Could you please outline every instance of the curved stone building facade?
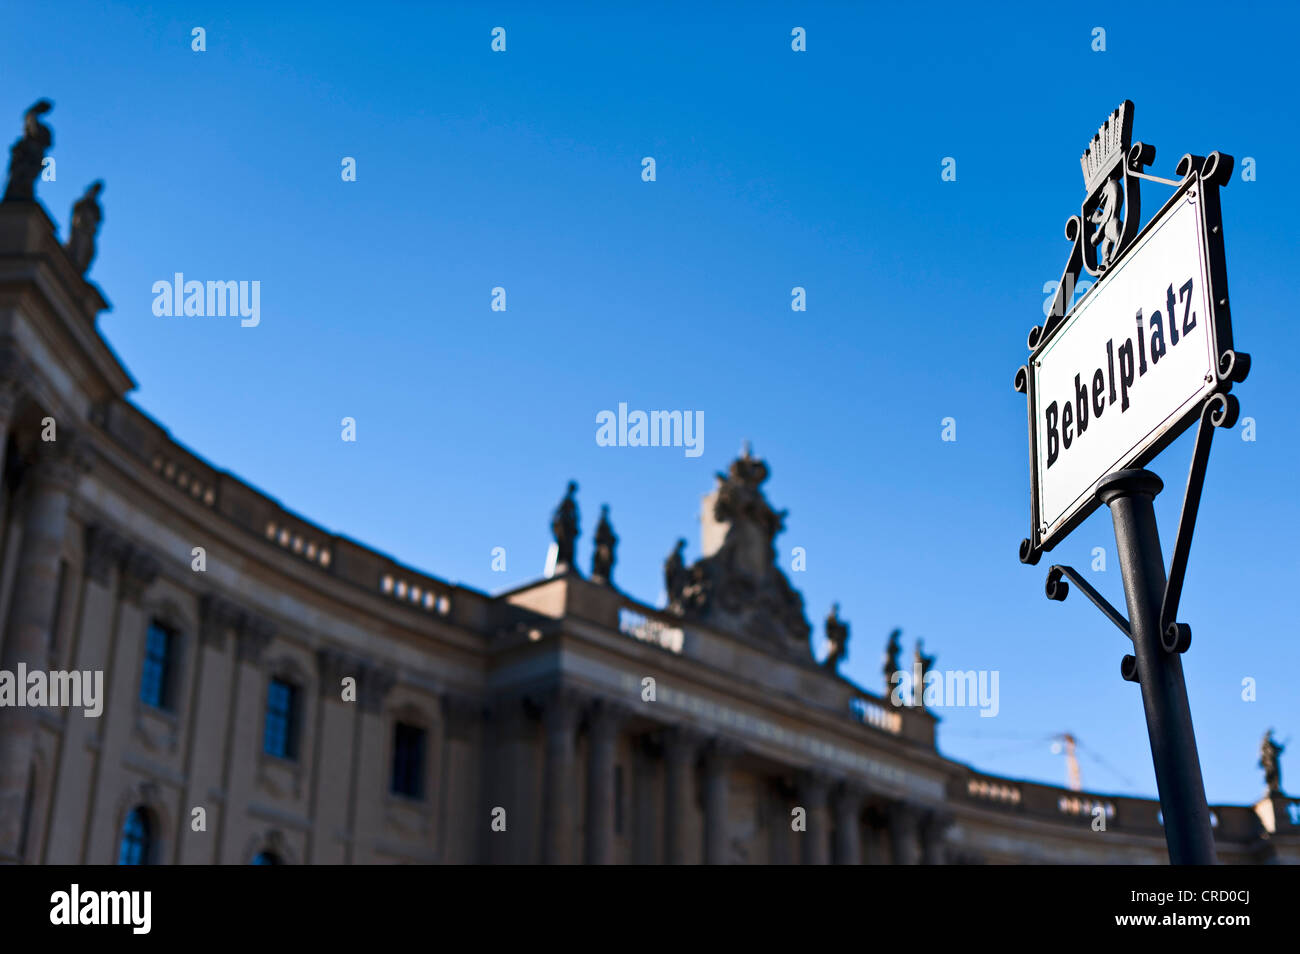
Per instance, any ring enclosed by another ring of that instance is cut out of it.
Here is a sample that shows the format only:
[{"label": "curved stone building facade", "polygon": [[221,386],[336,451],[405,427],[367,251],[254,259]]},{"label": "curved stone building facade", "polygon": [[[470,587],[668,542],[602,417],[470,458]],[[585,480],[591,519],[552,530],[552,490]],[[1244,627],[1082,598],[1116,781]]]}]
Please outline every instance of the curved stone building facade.
[{"label": "curved stone building facade", "polygon": [[[311,523],[184,448],[126,399],[134,382],[96,329],[107,301],[84,277],[86,254],[60,244],[54,223],[36,201],[0,202],[0,672],[60,672],[103,675],[99,715],[71,705],[0,707],[0,860],[36,863],[877,863],[1164,863],[1166,852],[1156,801],[1084,793],[981,773],[936,751],[934,716],[923,708],[895,707],[812,659],[802,600],[772,560],[771,541],[783,521],[762,494],[765,465],[747,454],[737,459],[705,502],[703,558],[691,567],[669,561],[669,607],[653,608],[572,567],[563,514],[556,513],[560,548],[554,575],[495,596],[448,583]],[[1214,807],[1220,859],[1231,864],[1300,860],[1297,803],[1278,794],[1255,805]]]}]

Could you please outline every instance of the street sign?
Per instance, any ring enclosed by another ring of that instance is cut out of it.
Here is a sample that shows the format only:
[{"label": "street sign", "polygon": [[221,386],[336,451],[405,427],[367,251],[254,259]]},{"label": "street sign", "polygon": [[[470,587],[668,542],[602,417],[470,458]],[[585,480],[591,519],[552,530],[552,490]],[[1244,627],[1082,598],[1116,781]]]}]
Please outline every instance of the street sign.
[{"label": "street sign", "polygon": [[[1080,160],[1087,193],[1079,213],[1068,220],[1065,236],[1074,243],[1046,324],[1031,331],[1029,361],[1016,375],[1015,387],[1028,397],[1031,488],[1031,535],[1021,543],[1020,560],[1033,565],[1101,505],[1096,491],[1104,477],[1120,470],[1142,467],[1196,421],[1210,396],[1227,393],[1248,371],[1248,359],[1233,352],[1219,192],[1231,177],[1232,159],[1217,152],[1204,157],[1185,154],[1176,167],[1180,180],[1161,179],[1143,171],[1155,159],[1154,147],[1131,141],[1134,104],[1125,100],[1099,129]],[[1173,186],[1173,195],[1140,230],[1140,180]],[[1086,274],[1097,279],[1073,308],[1066,310],[1080,277]]]},{"label": "street sign", "polygon": [[[1075,586],[1129,639],[1134,652],[1121,658],[1120,676],[1140,686],[1170,859],[1172,864],[1214,864],[1217,860],[1181,661],[1191,642],[1191,627],[1176,618],[1214,430],[1235,425],[1239,408],[1230,388],[1249,374],[1250,356],[1233,351],[1218,191],[1231,179],[1233,159],[1220,153],[1182,156],[1176,167],[1177,181],[1151,175],[1144,170],[1154,161],[1155,147],[1130,141],[1134,107],[1127,99],[1107,118],[1080,159],[1087,192],[1079,213],[1068,219],[1064,236],[1073,243],[1047,322],[1028,334],[1029,360],[1015,375],[1015,388],[1027,397],[1031,476],[1031,536],[1020,542],[1020,561],[1034,565],[1103,502],[1111,512],[1128,618],[1071,566],[1052,565],[1044,588],[1048,599],[1062,601]],[[1167,576],[1152,502],[1165,486],[1157,475],[1141,468],[1196,420],[1199,424],[1170,566]],[[1147,224],[1140,228],[1140,180],[1173,186],[1173,195]],[[1066,311],[1083,272],[1097,279],[1077,305]]]},{"label": "street sign", "polygon": [[1199,176],[1192,174],[1134,241],[1127,253],[1095,284],[1033,356],[1029,397],[1034,421],[1034,488],[1041,546],[1046,549],[1097,506],[1096,486],[1109,473],[1144,464],[1196,420],[1205,398],[1220,389],[1217,357],[1232,344],[1221,337],[1215,319],[1212,255]]}]

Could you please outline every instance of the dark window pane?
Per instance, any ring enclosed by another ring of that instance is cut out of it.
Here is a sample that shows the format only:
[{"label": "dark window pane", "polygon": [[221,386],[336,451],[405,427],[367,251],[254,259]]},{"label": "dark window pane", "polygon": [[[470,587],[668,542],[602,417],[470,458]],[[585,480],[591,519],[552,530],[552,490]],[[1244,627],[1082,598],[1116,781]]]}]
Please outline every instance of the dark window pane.
[{"label": "dark window pane", "polygon": [[123,865],[144,865],[152,863],[152,827],[147,810],[142,807],[137,807],[128,814],[123,830],[120,846],[118,864]]},{"label": "dark window pane", "polygon": [[291,760],[297,758],[298,732],[298,688],[285,680],[273,679],[269,683],[264,734],[264,750],[267,754]]},{"label": "dark window pane", "polygon": [[140,687],[140,700],[146,704],[159,709],[170,710],[172,702],[170,688],[175,642],[175,635],[165,627],[155,621],[150,624],[147,635]]},{"label": "dark window pane", "polygon": [[423,798],[425,730],[400,722],[395,725],[395,731],[391,789],[393,793],[417,799]]}]

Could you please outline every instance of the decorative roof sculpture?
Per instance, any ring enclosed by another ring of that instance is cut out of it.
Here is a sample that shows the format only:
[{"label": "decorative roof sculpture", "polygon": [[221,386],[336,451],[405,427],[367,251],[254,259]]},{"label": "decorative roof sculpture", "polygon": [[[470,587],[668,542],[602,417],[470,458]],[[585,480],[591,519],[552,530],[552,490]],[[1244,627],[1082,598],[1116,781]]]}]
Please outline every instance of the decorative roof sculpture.
[{"label": "decorative roof sculpture", "polygon": [[43,99],[34,104],[24,113],[24,133],[11,147],[7,184],[4,195],[4,201],[33,201],[35,197],[35,183],[42,171],[45,154],[52,144],[52,131],[40,121],[40,117],[52,109],[52,103]]},{"label": "decorative roof sculpture", "polygon": [[1261,743],[1259,765],[1264,771],[1268,796],[1281,795],[1280,756],[1286,749],[1273,738],[1273,730],[1269,729]]},{"label": "decorative roof sculpture", "polygon": [[785,511],[774,510],[761,489],[769,474],[767,463],[753,456],[747,444],[741,456],[731,463],[728,473],[717,473],[718,486],[713,496],[712,519],[726,532],[719,547],[682,571],[681,542],[665,567],[670,611],[758,642],[782,654],[802,660],[811,661],[810,626],[805,616],[803,599],[776,564],[775,538],[784,528]]},{"label": "decorative roof sculpture", "polygon": [[103,181],[96,181],[89,186],[84,194],[74,205],[72,211],[70,233],[66,248],[79,274],[85,275],[96,254],[96,237],[103,219],[103,213],[98,198],[104,187]]},{"label": "decorative roof sculpture", "polygon": [[849,625],[839,617],[839,602],[833,604],[832,608],[825,621],[825,634],[829,649],[827,657],[823,662],[823,666],[832,672],[836,672],[841,661],[847,658],[847,646],[849,638]]},{"label": "decorative roof sculpture", "polygon": [[602,505],[600,518],[595,534],[595,543],[592,566],[592,581],[612,584],[612,571],[617,558],[615,552],[618,541],[609,519],[609,505]]},{"label": "decorative roof sculpture", "polygon": [[899,705],[900,701],[895,691],[896,687],[895,674],[901,670],[900,658],[902,650],[900,629],[894,629],[890,634],[883,657],[883,670],[885,689],[885,695],[890,701],[891,705]]},{"label": "decorative roof sculpture", "polygon": [[576,481],[569,481],[566,493],[553,515],[551,526],[557,549],[556,568],[576,569],[574,557],[575,546],[579,533],[579,515],[575,497],[578,487]]}]

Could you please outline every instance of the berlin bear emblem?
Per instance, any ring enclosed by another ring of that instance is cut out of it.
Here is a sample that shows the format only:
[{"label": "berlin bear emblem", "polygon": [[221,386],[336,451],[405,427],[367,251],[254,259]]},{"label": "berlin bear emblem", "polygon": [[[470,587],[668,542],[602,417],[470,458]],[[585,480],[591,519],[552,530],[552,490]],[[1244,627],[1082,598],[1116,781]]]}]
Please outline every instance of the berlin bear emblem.
[{"label": "berlin bear emblem", "polygon": [[1123,202],[1120,181],[1116,178],[1109,178],[1101,188],[1097,205],[1093,208],[1088,221],[1098,227],[1090,237],[1090,244],[1097,249],[1097,269],[1104,269],[1112,262],[1121,245],[1123,223],[1122,208]]}]

